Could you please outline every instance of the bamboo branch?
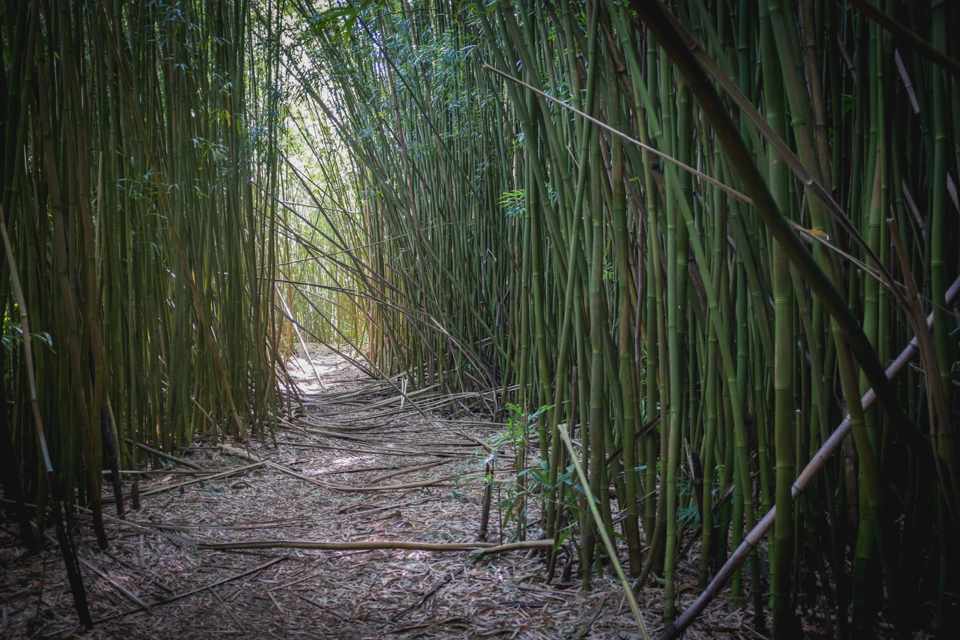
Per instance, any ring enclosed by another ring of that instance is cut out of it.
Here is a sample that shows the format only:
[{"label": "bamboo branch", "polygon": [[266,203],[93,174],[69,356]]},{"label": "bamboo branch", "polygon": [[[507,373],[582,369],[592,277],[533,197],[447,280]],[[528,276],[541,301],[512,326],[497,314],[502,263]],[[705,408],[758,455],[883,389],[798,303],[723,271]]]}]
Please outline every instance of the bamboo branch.
[{"label": "bamboo branch", "polygon": [[560,100],[516,78],[485,63],[483,68],[523,87],[571,111],[607,131],[675,165],[689,173],[696,176],[738,199],[748,204],[753,204],[750,197],[678,160],[651,146],[647,145],[617,129],[567,103]]},{"label": "bamboo branch", "polygon": [[150,611],[150,607],[132,592],[121,585],[91,563],[83,558],[78,558],[79,562],[91,570],[110,584],[122,594],[145,610]]}]

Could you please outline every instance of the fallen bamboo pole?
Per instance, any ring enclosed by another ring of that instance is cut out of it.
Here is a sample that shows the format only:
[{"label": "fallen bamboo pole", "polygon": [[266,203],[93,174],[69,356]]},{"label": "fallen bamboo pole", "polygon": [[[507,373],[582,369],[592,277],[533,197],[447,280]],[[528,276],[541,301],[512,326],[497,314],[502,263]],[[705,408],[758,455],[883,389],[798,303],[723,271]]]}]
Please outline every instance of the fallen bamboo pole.
[{"label": "fallen bamboo pole", "polygon": [[[354,486],[342,485],[321,481],[301,474],[283,465],[270,461],[259,461],[264,464],[281,472],[309,483],[325,488],[343,491],[358,492],[364,492],[394,490],[402,490],[435,486],[448,481],[456,479],[458,475],[451,475],[429,480],[395,485],[373,486]],[[221,445],[221,450],[226,453],[250,460],[259,460],[254,456],[228,445]],[[464,474],[458,477],[466,477],[473,474]],[[213,477],[207,477],[203,480],[211,479]],[[428,453],[420,455],[434,455]]]},{"label": "fallen bamboo pole", "polygon": [[299,324],[294,320],[292,312],[280,289],[279,284],[275,283],[275,288],[279,298],[283,305],[284,310],[291,323],[292,326],[296,333],[304,353],[304,356],[308,361],[321,390],[327,390],[317,370],[314,362],[310,354],[299,327]]},{"label": "fallen bamboo pole", "polygon": [[[181,536],[166,533],[160,530],[151,523],[141,523],[128,520],[116,518],[103,513],[104,520],[117,525],[131,528],[142,533],[161,536],[173,542],[179,546],[185,546],[191,548],[196,548],[196,542],[191,539]],[[73,505],[73,509],[77,512],[76,517],[91,518],[90,510],[80,505]],[[5,505],[11,505],[16,504],[12,501],[4,498],[0,498],[0,504]],[[24,503],[25,507],[32,510],[37,510],[37,505],[29,503]]]},{"label": "fallen bamboo pole", "polygon": [[260,549],[299,549],[336,551],[355,550],[402,550],[448,552],[469,551],[478,551],[478,556],[519,550],[539,548],[552,548],[555,540],[547,539],[498,545],[478,542],[466,543],[427,543],[407,541],[326,542],[298,540],[273,540],[214,543],[198,543],[198,549],[217,550]]}]

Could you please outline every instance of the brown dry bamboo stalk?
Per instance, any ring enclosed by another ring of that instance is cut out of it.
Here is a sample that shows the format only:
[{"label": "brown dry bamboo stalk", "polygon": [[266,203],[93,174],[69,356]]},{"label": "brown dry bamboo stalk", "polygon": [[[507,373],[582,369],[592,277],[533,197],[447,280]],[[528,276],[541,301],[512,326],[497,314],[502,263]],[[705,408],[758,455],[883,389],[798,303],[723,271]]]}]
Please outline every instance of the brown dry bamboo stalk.
[{"label": "brown dry bamboo stalk", "polygon": [[294,540],[279,540],[245,541],[218,543],[198,543],[198,549],[219,550],[260,549],[299,549],[336,551],[353,550],[401,550],[446,552],[469,551],[480,551],[479,556],[518,550],[544,548],[552,548],[555,540],[549,539],[511,543],[503,545],[479,542],[465,543],[429,543],[406,541],[370,541],[348,542],[329,542]]},{"label": "brown dry bamboo stalk", "polygon": [[275,283],[275,287],[279,298],[283,306],[284,311],[290,322],[289,326],[291,326],[295,331],[302,347],[304,352],[304,356],[308,361],[321,390],[327,390],[316,368],[314,361],[310,355],[298,324],[294,319],[293,314],[285,298],[280,290],[279,285]]},{"label": "brown dry bamboo stalk", "polygon": [[[103,517],[105,521],[124,527],[130,528],[141,533],[156,535],[163,537],[173,542],[179,546],[183,546],[191,548],[196,548],[196,542],[191,539],[181,536],[166,533],[150,523],[138,523],[128,520],[123,520],[104,514]],[[90,518],[91,516],[90,510],[80,505],[74,505],[73,508],[77,513],[77,517]],[[37,505],[30,503],[25,503],[24,506],[29,509],[33,510],[37,510]],[[0,504],[15,504],[11,501],[0,497]]]},{"label": "brown dry bamboo stalk", "polygon": [[588,634],[592,626],[601,613],[606,602],[606,596],[603,595],[590,616],[581,626],[571,640],[579,640]]},{"label": "brown dry bamboo stalk", "polygon": [[391,485],[368,487],[340,485],[321,481],[300,474],[282,465],[267,461],[267,465],[277,470],[310,483],[327,488],[344,491],[364,492],[392,490],[399,490],[432,486],[447,481],[451,480],[457,477],[453,475],[430,480],[396,485]]},{"label": "brown dry bamboo stalk", "polygon": [[[178,469],[157,469],[135,470],[127,470],[121,469],[117,472],[122,475],[142,475],[146,476],[155,475],[185,475],[212,474],[216,473],[216,470],[210,469],[195,470],[193,469],[182,470]],[[113,472],[109,469],[101,471],[105,475]]]}]

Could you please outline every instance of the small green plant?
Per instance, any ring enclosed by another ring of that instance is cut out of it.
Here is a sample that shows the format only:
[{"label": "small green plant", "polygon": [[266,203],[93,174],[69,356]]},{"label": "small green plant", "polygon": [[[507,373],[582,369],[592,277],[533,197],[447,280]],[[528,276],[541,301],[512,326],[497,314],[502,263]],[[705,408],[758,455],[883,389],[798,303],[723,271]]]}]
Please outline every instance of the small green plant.
[{"label": "small green plant", "polygon": [[[498,452],[505,451],[514,456],[518,470],[513,483],[497,483],[498,498],[497,503],[501,521],[501,532],[512,522],[516,524],[510,539],[516,539],[524,536],[527,526],[527,510],[528,496],[542,493],[543,488],[548,487],[548,472],[546,463],[541,461],[538,468],[526,468],[526,450],[529,442],[531,426],[553,406],[544,406],[529,414],[524,414],[520,406],[511,403],[507,405],[508,415],[505,429],[494,435],[488,442],[494,451],[480,458],[481,450],[477,449],[475,458],[470,466],[474,468],[491,461],[494,466],[499,458]],[[568,483],[572,467],[558,480],[558,484],[566,480]],[[492,474],[485,474],[483,478],[485,483],[493,482]],[[528,473],[538,481],[530,486],[527,481]]]}]

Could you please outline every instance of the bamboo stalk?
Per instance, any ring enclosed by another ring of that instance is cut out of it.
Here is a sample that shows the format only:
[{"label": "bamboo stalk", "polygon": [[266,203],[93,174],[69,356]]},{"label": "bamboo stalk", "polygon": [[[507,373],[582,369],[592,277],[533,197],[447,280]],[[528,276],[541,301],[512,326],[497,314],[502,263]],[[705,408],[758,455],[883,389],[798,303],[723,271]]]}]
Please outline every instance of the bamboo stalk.
[{"label": "bamboo stalk", "polygon": [[[709,603],[716,597],[737,568],[746,560],[752,549],[757,547],[775,523],[777,509],[775,505],[750,532],[694,603],[671,625],[660,636],[661,640],[676,638],[699,616]],[[791,485],[791,501],[795,501],[800,497],[829,459],[839,448],[846,437],[850,434],[852,426],[848,415],[836,428]],[[915,337],[886,370],[886,374],[890,380],[896,378],[919,351],[919,342]],[[871,387],[861,398],[861,407],[865,412],[877,401],[877,392]],[[948,304],[953,304],[960,294],[960,278],[958,278],[949,289],[947,298]],[[927,319],[928,328],[933,326],[933,313]]]}]

